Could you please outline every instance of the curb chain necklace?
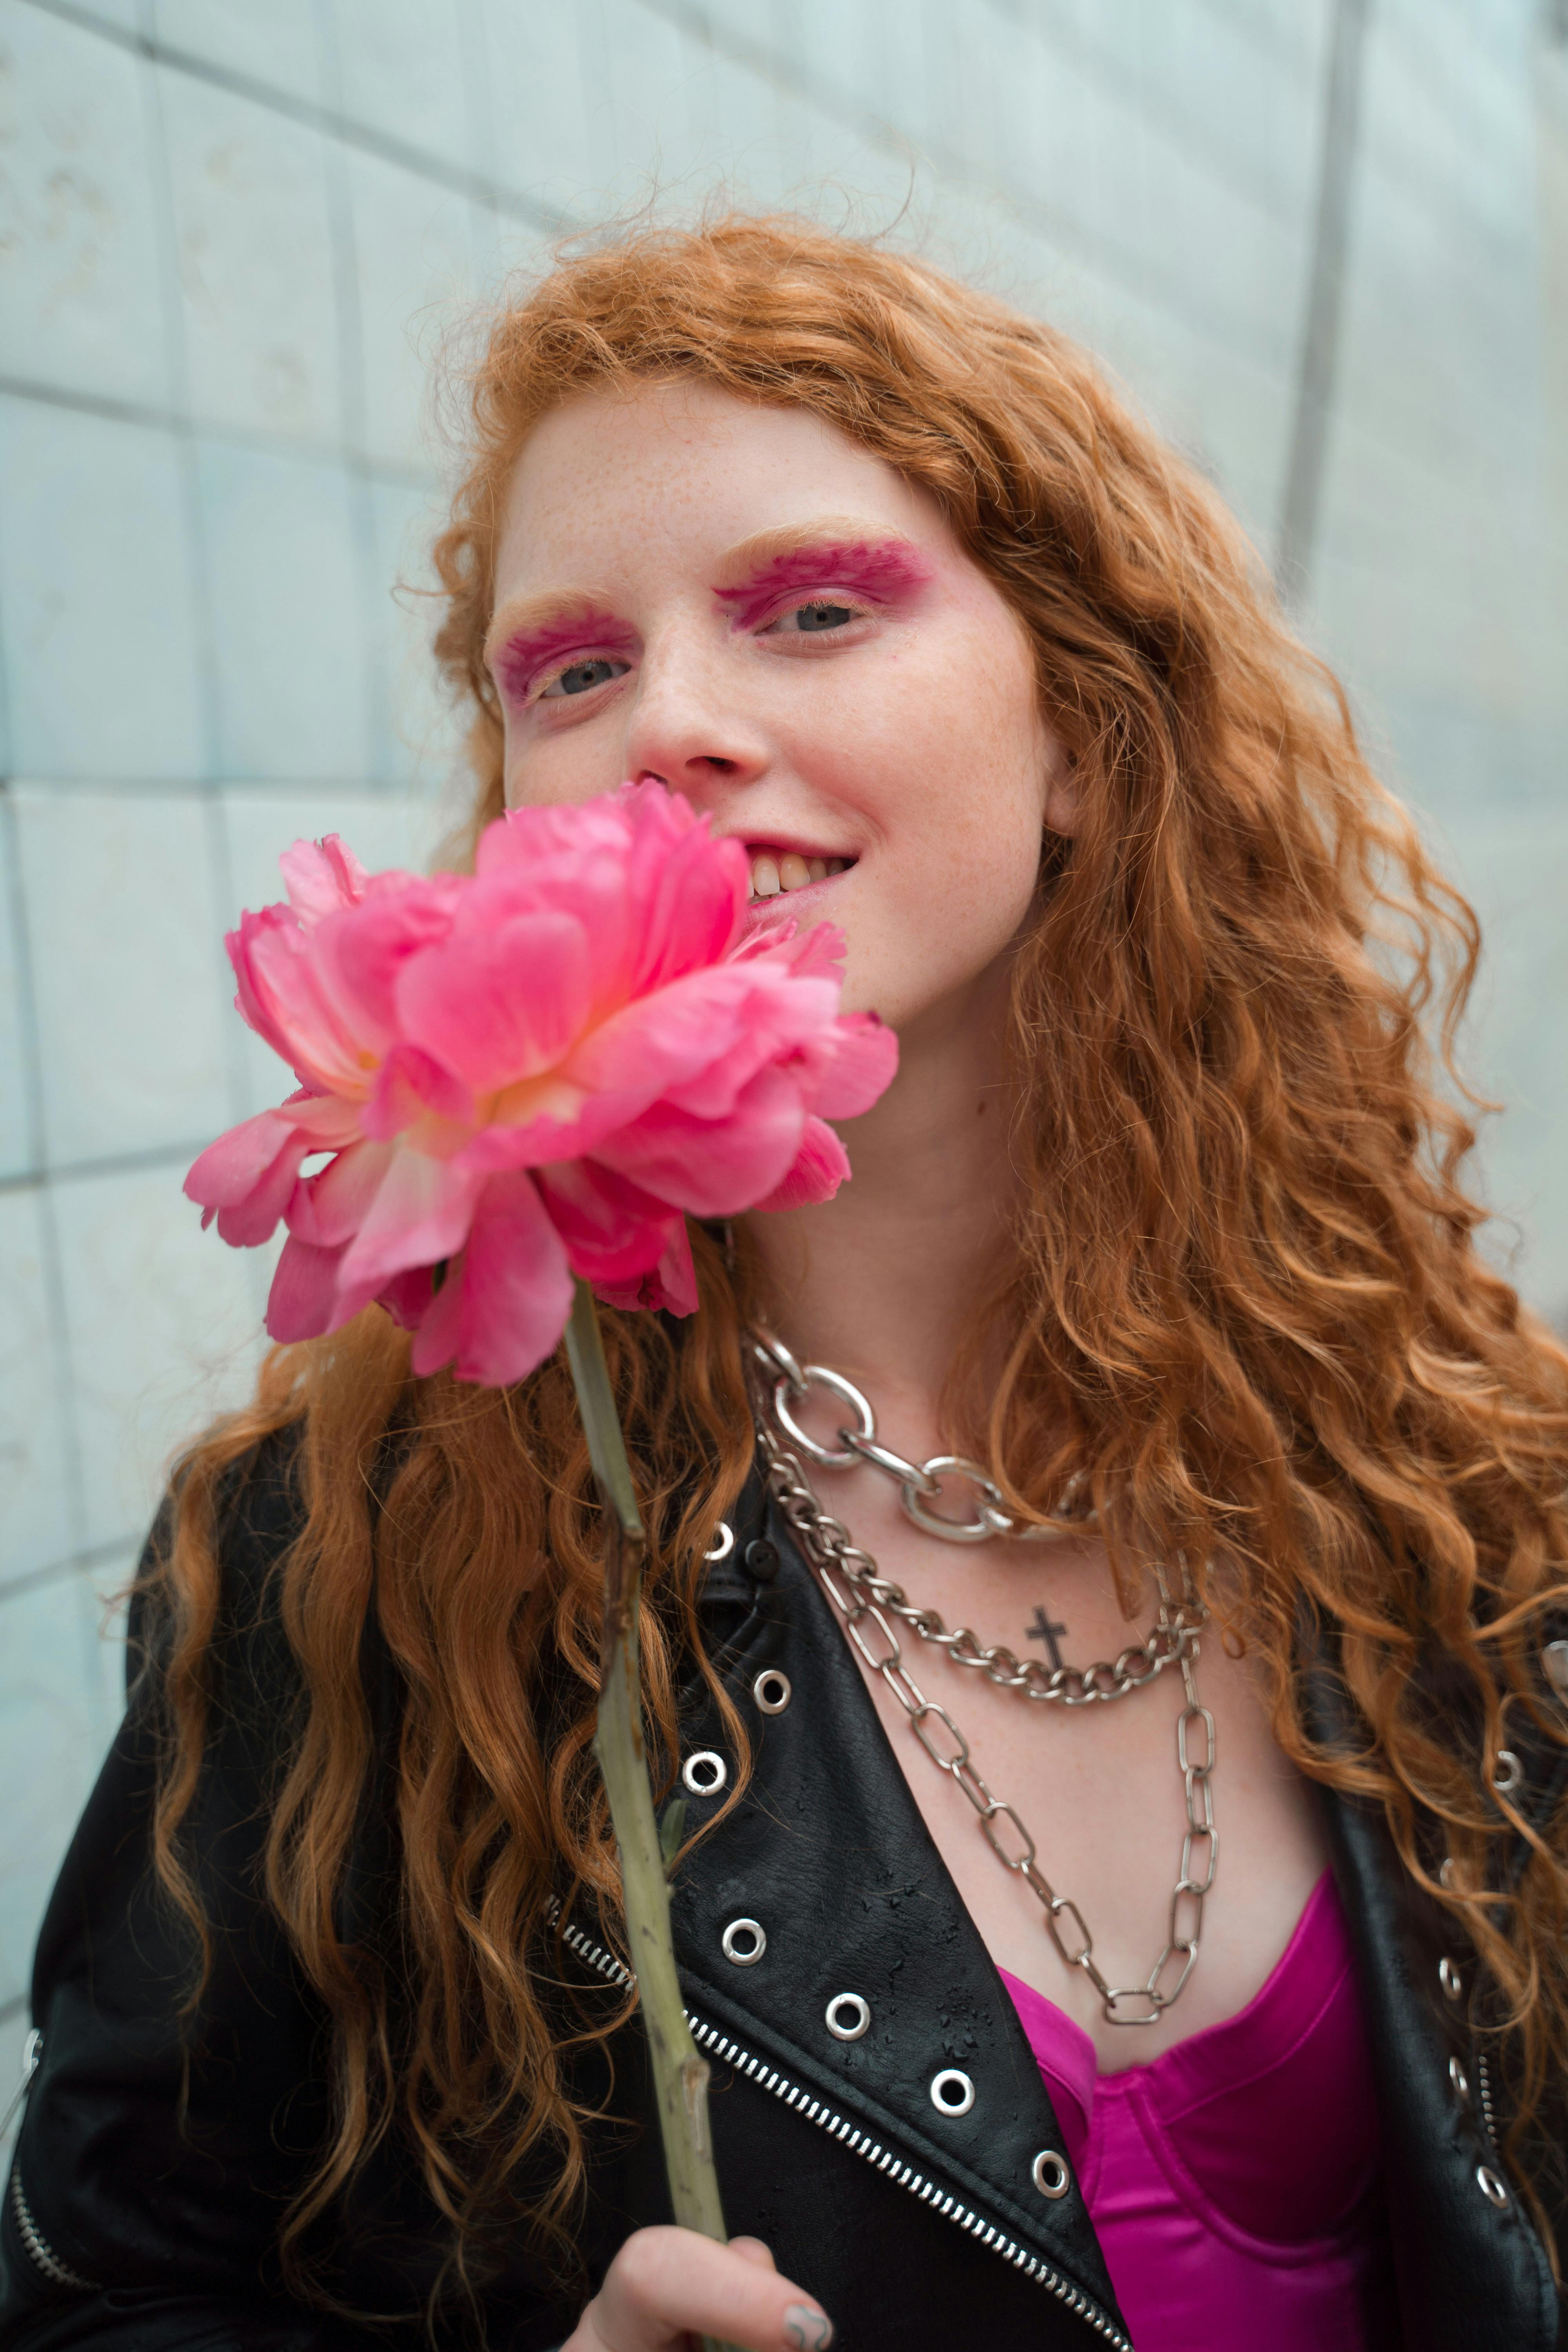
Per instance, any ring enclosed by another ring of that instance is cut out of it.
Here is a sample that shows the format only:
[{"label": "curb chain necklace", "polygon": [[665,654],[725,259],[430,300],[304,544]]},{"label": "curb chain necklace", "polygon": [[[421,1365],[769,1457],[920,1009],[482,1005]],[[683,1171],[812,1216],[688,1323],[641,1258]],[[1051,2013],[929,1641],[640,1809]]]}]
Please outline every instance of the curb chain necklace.
[{"label": "curb chain necklace", "polygon": [[[1083,1669],[1021,1660],[1003,1644],[983,1647],[969,1628],[948,1630],[937,1611],[914,1607],[819,1502],[802,1456],[831,1468],[869,1464],[899,1485],[902,1508],[915,1525],[949,1541],[977,1542],[997,1536],[1050,1539],[1092,1527],[1092,1516],[1058,1513],[1046,1528],[1013,1520],[984,1467],[963,1456],[941,1455],[915,1465],[879,1442],[870,1402],[849,1381],[824,1366],[802,1366],[773,1334],[755,1329],[749,1343],[756,1375],[758,1434],[773,1497],[862,1661],[886,1684],[933,1766],[952,1777],[977,1814],[982,1831],[1003,1867],[1022,1876],[1043,1906],[1047,1932],[1064,1965],[1080,1969],[1094,1986],[1108,2022],[1126,2026],[1152,2024],[1179,1998],[1197,1961],[1205,1900],[1214,1883],[1218,1846],[1210,1781],[1216,1754],[1214,1717],[1199,1698],[1195,1675],[1200,1632],[1208,1616],[1184,1560],[1181,1600],[1173,1606],[1164,1570],[1155,1565],[1160,1603],[1156,1625],[1145,1642]],[[1075,1901],[1057,1893],[1038,1865],[1035,1837],[1011,1804],[994,1796],[973,1761],[967,1739],[944,1707],[927,1698],[904,1664],[902,1646],[890,1617],[1000,1687],[1073,1706],[1125,1696],[1151,1683],[1168,1664],[1179,1664],[1186,1700],[1177,1724],[1177,1759],[1184,1783],[1186,1823],[1163,1948],[1143,1985],[1112,1986],[1093,1958],[1093,1937]],[[794,1411],[813,1389],[826,1390],[856,1415],[858,1429],[840,1429],[838,1447],[823,1446],[801,1427]],[[974,1517],[959,1522],[928,1507],[950,1476],[965,1479],[980,1498]],[[1201,1729],[1202,1754],[1189,1752]]]}]

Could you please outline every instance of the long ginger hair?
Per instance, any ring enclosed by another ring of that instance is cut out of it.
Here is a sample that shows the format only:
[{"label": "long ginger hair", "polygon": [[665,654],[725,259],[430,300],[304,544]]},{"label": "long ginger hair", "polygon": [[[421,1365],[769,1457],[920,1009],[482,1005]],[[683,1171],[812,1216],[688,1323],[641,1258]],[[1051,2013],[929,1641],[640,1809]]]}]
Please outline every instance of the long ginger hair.
[{"label": "long ginger hair", "polygon": [[[1250,550],[1217,499],[1060,332],[892,252],[787,221],[740,218],[578,250],[495,321],[469,380],[469,462],[435,557],[445,600],[438,657],[471,712],[477,826],[502,808],[500,712],[481,656],[508,478],[536,421],[573,395],[657,377],[696,377],[744,401],[805,407],[925,489],[1029,632],[1045,716],[1077,765],[1085,825],[1071,844],[1048,836],[1012,991],[1013,1145],[1022,1199],[1008,1261],[949,1385],[952,1440],[983,1454],[1015,1507],[1039,1512],[1082,1474],[1110,1526],[1134,1523],[1170,1554],[1231,1563],[1220,1608],[1267,1679],[1279,1743],[1307,1775],[1382,1806],[1405,1866],[1478,1950],[1513,2095],[1512,2156],[1541,2175],[1541,2109],[1568,2070],[1568,1872],[1563,1816],[1532,1829],[1493,1785],[1495,1759],[1525,1717],[1548,1742],[1566,1738],[1536,1661],[1568,1564],[1568,1358],[1475,1250],[1481,1213],[1460,1181],[1474,1134],[1444,1073],[1479,954],[1476,922],[1363,760],[1342,692],[1287,627]],[[274,1352],[253,1405],[207,1434],[179,1465],[172,1536],[158,1570],[168,1763],[156,1823],[157,1869],[199,1930],[201,1907],[181,1838],[207,1740],[207,1648],[220,1612],[218,1534],[226,1473],[268,1433],[290,1430],[304,1528],[277,1572],[305,1704],[268,1833],[268,1895],[334,2024],[336,2125],[289,2227],[320,2221],[384,2133],[410,2132],[459,2256],[493,2221],[569,2240],[584,2165],[564,2030],[541,1995],[552,1895],[583,1891],[615,1916],[615,1852],[590,1757],[601,1590],[595,1494],[568,1377],[558,1360],[500,1394],[410,1376],[405,1338],[374,1307],[331,1339]],[[695,1234],[702,1308],[687,1325],[607,1313],[608,1348],[653,1535],[642,1632],[654,1755],[675,1757],[679,1659],[693,1652],[701,1551],[748,1474],[753,1443],[739,1347],[754,1277]],[[377,1755],[358,1661],[372,1594],[403,1691],[395,1769],[401,1992],[342,1931],[339,1899]],[[1308,1625],[1332,1629],[1361,1732],[1354,1753],[1322,1752],[1303,1727],[1297,1661]],[[1438,1668],[1449,1703],[1436,1721],[1416,1669]]]}]

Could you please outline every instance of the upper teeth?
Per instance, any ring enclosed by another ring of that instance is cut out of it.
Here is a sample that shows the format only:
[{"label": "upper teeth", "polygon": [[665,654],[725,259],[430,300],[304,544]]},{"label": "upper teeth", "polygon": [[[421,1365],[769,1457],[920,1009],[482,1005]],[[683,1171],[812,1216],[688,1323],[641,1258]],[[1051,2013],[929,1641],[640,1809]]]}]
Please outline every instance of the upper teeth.
[{"label": "upper teeth", "polygon": [[753,855],[751,864],[751,895],[754,898],[764,898],[796,889],[842,871],[847,861],[841,858],[805,857],[795,853],[785,853],[778,856],[764,852]]}]

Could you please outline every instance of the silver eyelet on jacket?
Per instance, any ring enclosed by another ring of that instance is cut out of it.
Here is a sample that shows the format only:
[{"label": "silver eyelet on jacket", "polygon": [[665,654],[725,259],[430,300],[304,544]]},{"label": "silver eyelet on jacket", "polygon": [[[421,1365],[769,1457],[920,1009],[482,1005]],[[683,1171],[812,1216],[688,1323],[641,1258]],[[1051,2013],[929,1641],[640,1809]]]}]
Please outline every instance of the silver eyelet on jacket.
[{"label": "silver eyelet on jacket", "polygon": [[871,2021],[871,2011],[868,2004],[861,1995],[846,1991],[833,1997],[826,2007],[825,2019],[828,2031],[836,2038],[846,2042],[858,2040],[867,2032]]},{"label": "silver eyelet on jacket", "polygon": [[1568,1640],[1557,1639],[1546,1644],[1542,1653],[1542,1664],[1548,1678],[1560,1696],[1568,1699]]},{"label": "silver eyelet on jacket", "polygon": [[1468,2104],[1470,2095],[1468,2078],[1457,2057],[1451,2055],[1448,2061],[1448,2074],[1451,2084],[1457,2096],[1461,2103]]},{"label": "silver eyelet on jacket", "polygon": [[1524,1777],[1522,1765],[1517,1754],[1508,1749],[1501,1749],[1497,1753],[1492,1779],[1493,1789],[1499,1795],[1510,1796],[1521,1787]]},{"label": "silver eyelet on jacket", "polygon": [[769,1667],[758,1674],[752,1684],[752,1698],[759,1710],[766,1716],[781,1715],[789,1706],[792,1695],[792,1686],[789,1677],[779,1669]]},{"label": "silver eyelet on jacket", "polygon": [[930,2097],[934,2107],[942,2115],[956,2117],[968,2113],[975,2102],[975,2088],[972,2079],[960,2069],[947,2068],[939,2072],[930,2084]]},{"label": "silver eyelet on jacket", "polygon": [[717,1563],[728,1559],[734,1549],[735,1538],[733,1530],[728,1522],[721,1520],[711,1543],[703,1557],[707,1562]]},{"label": "silver eyelet on jacket", "polygon": [[767,1948],[766,1933],[759,1922],[748,1917],[740,1917],[728,1924],[721,1936],[721,1948],[726,1958],[737,1967],[749,1968],[761,1960]]},{"label": "silver eyelet on jacket", "polygon": [[1055,2201],[1065,2196],[1070,2187],[1071,2179],[1069,2168],[1064,2157],[1055,2150],[1043,2150],[1036,2156],[1031,2169],[1031,2178],[1036,2188],[1046,2199]]},{"label": "silver eyelet on jacket", "polygon": [[709,1797],[721,1793],[728,1781],[728,1768],[724,1759],[715,1750],[696,1751],[685,1760],[681,1773],[682,1781],[689,1792],[698,1797]]},{"label": "silver eyelet on jacket", "polygon": [[1438,1969],[1439,1984],[1446,1998],[1451,2002],[1456,2002],[1461,1998],[1463,1988],[1462,1978],[1454,1961],[1447,1956],[1439,1958]]},{"label": "silver eyelet on jacket", "polygon": [[1510,2201],[1508,2188],[1497,2173],[1489,2166],[1482,2164],[1477,2168],[1476,2177],[1479,2187],[1490,2203],[1500,2210],[1507,2209]]}]

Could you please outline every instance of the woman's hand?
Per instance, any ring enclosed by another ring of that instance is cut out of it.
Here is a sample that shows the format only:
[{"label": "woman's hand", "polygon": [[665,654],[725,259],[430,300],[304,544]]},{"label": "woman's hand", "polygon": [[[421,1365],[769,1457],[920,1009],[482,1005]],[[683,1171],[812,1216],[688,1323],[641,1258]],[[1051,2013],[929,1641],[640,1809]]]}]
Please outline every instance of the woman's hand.
[{"label": "woman's hand", "polygon": [[684,2228],[649,2227],[636,2231],[620,2249],[595,2298],[562,2352],[671,2352],[689,2338],[705,2336],[746,2352],[824,2352],[833,2340],[832,2324],[810,2298],[776,2273],[770,2251],[757,2239],[739,2238],[723,2246]]}]

